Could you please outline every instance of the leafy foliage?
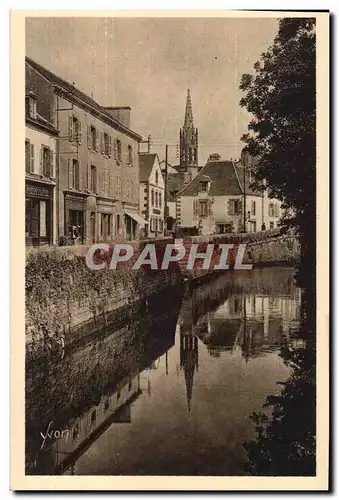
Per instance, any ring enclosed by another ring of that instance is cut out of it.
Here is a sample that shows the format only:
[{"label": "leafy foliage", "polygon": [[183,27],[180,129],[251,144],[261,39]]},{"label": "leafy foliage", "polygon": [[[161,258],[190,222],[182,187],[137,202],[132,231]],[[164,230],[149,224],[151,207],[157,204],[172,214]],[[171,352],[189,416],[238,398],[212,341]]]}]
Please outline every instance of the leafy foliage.
[{"label": "leafy foliage", "polygon": [[272,409],[271,417],[261,412],[255,412],[250,416],[256,425],[257,439],[244,444],[248,455],[247,472],[256,475],[314,475],[316,471],[315,451],[316,447],[316,351],[315,347],[316,275],[316,108],[316,44],[315,19],[280,19],[278,33],[272,45],[254,65],[254,75],[243,74],[239,88],[246,93],[239,104],[254,116],[248,126],[249,132],[241,138],[246,144],[245,151],[259,159],[255,175],[254,187],[259,190],[268,188],[271,196],[281,199],[287,212],[283,224],[296,230],[299,236],[301,248],[301,260],[297,275],[298,283],[303,289],[303,308],[298,343],[284,346],[280,353],[286,364],[292,368],[292,374],[283,385],[280,395],[268,396],[264,405]]},{"label": "leafy foliage", "polygon": [[286,18],[280,20],[278,33],[271,47],[261,55],[261,60],[254,64],[254,75],[244,74],[241,79],[240,88],[245,94],[239,104],[254,116],[248,126],[249,132],[241,138],[246,144],[245,150],[260,159],[255,174],[254,187],[259,190],[268,188],[272,196],[281,199],[287,212],[284,223],[295,228],[299,233],[303,250],[305,270],[301,270],[301,275],[315,267],[316,182],[316,45],[315,18]]}]

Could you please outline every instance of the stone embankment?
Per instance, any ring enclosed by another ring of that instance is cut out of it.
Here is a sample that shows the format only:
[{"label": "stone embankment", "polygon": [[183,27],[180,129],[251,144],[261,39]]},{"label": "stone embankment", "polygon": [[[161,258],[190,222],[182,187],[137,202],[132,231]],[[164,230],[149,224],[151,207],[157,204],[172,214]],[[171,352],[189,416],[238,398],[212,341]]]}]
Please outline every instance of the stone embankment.
[{"label": "stone embankment", "polygon": [[[229,258],[230,269],[234,264],[238,245],[247,244],[243,262],[252,263],[256,266],[283,264],[292,265],[296,263],[299,257],[299,245],[294,235],[282,234],[278,231],[267,231],[259,233],[220,235],[193,237],[184,240],[183,243],[187,248],[186,256],[178,263],[172,263],[167,270],[150,270],[149,266],[143,266],[137,270],[132,269],[134,258],[116,270],[107,269],[97,270],[90,270],[86,264],[86,256],[89,246],[82,246],[28,249],[26,256],[26,340],[28,359],[35,357],[42,347],[52,352],[75,342],[104,328],[108,325],[124,322],[136,313],[140,313],[152,303],[161,300],[171,301],[171,296],[181,296],[183,280],[203,279],[212,274],[214,264],[219,261],[220,255],[218,244],[224,243],[235,244]],[[189,250],[191,243],[198,243],[200,252],[204,252],[208,243],[214,243],[216,248],[213,254],[212,264],[208,270],[202,269],[202,261],[198,261],[191,272],[186,268]],[[175,242],[171,237],[154,240],[130,242],[138,256],[147,243],[155,243],[158,260],[162,258],[166,244]]]}]

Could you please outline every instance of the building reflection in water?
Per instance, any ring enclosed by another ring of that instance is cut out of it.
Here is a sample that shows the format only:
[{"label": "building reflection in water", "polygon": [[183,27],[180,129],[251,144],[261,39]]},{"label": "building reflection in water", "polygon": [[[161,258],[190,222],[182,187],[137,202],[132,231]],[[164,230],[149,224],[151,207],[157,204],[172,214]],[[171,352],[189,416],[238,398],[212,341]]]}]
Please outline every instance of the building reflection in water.
[{"label": "building reflection in water", "polygon": [[[151,397],[150,373],[158,368],[159,358],[166,354],[166,374],[168,370],[167,351],[174,345],[177,320],[180,308],[180,301],[176,300],[161,311],[157,303],[157,312],[152,311],[138,320],[110,333],[101,339],[95,340],[61,359],[28,367],[26,390],[29,395],[26,399],[26,474],[76,474],[77,461],[109,427],[115,424],[130,424],[132,420],[131,407],[142,394]],[[47,429],[49,433],[42,447],[41,431],[45,436]]]},{"label": "building reflection in water", "polygon": [[241,355],[248,361],[253,358],[279,348],[282,341],[289,341],[291,328],[298,325],[300,309],[300,300],[299,291],[290,297],[271,297],[259,295],[244,295],[239,293],[231,296],[214,312],[210,312],[198,319],[195,329],[197,335],[207,347],[211,356],[218,357],[225,351],[231,351],[232,355]]},{"label": "building reflection in water", "polygon": [[191,411],[191,404],[195,371],[198,371],[199,364],[198,349],[198,338],[194,334],[188,333],[180,332],[180,367],[184,373],[186,389],[186,395],[188,410],[189,414]]},{"label": "building reflection in water", "polygon": [[[284,270],[252,272],[250,279],[243,275],[225,276],[208,285],[198,288],[181,302],[170,304],[168,296],[163,303],[158,302],[153,309],[97,340],[93,339],[80,348],[58,360],[28,367],[26,386],[26,474],[80,474],[83,460],[93,461],[95,470],[106,470],[106,462],[102,469],[96,468],[97,450],[107,453],[107,467],[113,473],[131,470],[129,456],[117,466],[112,464],[117,445],[123,447],[119,440],[121,428],[137,438],[132,446],[131,459],[143,471],[145,461],[150,460],[149,470],[158,468],[162,473],[168,469],[157,455],[155,463],[144,454],[145,444],[155,448],[162,434],[152,431],[163,426],[167,432],[176,432],[180,428],[180,439],[187,439],[188,449],[192,443],[191,428],[185,433],[186,419],[178,420],[180,413],[176,408],[177,394],[186,398],[183,415],[190,416],[199,406],[199,412],[194,413],[195,423],[205,429],[202,437],[197,434],[196,441],[205,440],[205,431],[213,436],[217,425],[225,426],[219,418],[206,430],[206,417],[213,421],[214,415],[209,416],[210,404],[201,406],[202,388],[198,383],[199,360],[200,364],[199,382],[210,379],[204,369],[209,363],[214,383],[227,386],[224,382],[226,365],[229,374],[241,377],[245,370],[250,373],[265,365],[268,353],[281,348],[286,342],[290,344],[302,341],[292,330],[299,325],[300,295],[288,273]],[[173,438],[173,451],[170,433],[162,457],[163,461],[172,456],[177,458],[178,442]],[[43,450],[40,432],[45,432],[51,420],[53,430],[68,431],[45,441]],[[209,397],[224,410],[225,402],[223,391],[217,391]],[[188,471],[196,458],[198,465],[202,467],[193,450],[187,451]],[[174,411],[172,431],[168,424],[170,411]],[[253,359],[265,356],[259,363],[252,363]],[[247,391],[246,376],[243,381],[243,390]],[[111,443],[112,450],[101,449]],[[168,399],[172,405],[163,405],[163,401]],[[148,408],[149,422],[144,418]],[[270,356],[276,364],[277,355]]]}]

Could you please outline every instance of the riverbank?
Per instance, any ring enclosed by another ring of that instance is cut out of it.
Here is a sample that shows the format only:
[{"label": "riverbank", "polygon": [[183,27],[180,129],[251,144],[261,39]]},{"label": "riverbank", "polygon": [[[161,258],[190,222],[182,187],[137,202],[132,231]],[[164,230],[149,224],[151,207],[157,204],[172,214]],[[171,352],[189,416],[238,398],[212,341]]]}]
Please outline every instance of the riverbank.
[{"label": "riverbank", "polygon": [[[29,359],[38,356],[42,348],[47,348],[50,353],[79,341],[110,325],[126,321],[134,315],[139,314],[153,302],[159,300],[169,300],[170,294],[179,296],[183,294],[183,281],[195,282],[214,277],[209,270],[203,270],[199,260],[192,271],[187,271],[184,258],[180,263],[175,262],[166,270],[149,270],[148,265],[136,270],[132,269],[135,257],[116,270],[90,270],[86,264],[86,256],[89,246],[44,248],[27,250],[26,261],[26,345]],[[298,244],[295,238],[290,235],[283,235],[276,231],[268,231],[263,233],[252,233],[244,235],[216,235],[209,237],[191,237],[183,242],[189,247],[192,243],[198,243],[200,252],[204,251],[208,243],[233,243],[237,252],[238,244],[247,244],[243,263],[253,263],[254,267],[259,267],[276,264],[293,265],[298,259]],[[163,255],[166,245],[175,241],[170,237],[156,240],[129,242],[133,247],[137,256],[149,242],[156,245],[159,256]],[[212,260],[220,259],[220,252],[216,251]],[[234,254],[230,253],[231,267]]]}]

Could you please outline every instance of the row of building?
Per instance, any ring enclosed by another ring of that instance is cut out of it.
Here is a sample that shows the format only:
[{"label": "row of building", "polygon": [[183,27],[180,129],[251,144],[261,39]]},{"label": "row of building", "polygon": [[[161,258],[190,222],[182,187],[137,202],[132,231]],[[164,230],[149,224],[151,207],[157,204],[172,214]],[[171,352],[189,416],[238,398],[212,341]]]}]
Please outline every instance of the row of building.
[{"label": "row of building", "polygon": [[129,240],[161,236],[179,227],[186,231],[204,234],[260,230],[276,227],[280,216],[280,203],[250,189],[250,180],[246,175],[246,161],[222,161],[218,155],[211,155],[205,166],[198,166],[198,130],[194,127],[190,91],[187,96],[184,125],[180,131],[180,163],[175,166],[165,165],[156,154],[141,152],[142,137],[130,128],[130,107],[102,106],[75,87],[31,59],[26,57],[26,126],[25,149],[26,180],[25,185],[26,209],[26,244],[37,246],[48,244],[86,244],[119,239]]},{"label": "row of building", "polygon": [[[25,149],[26,177],[26,244],[31,245],[82,243],[91,243],[116,239],[135,239],[142,235],[164,233],[164,184],[158,160],[154,161],[151,169],[147,166],[154,155],[139,153],[139,147],[142,137],[130,128],[130,107],[102,107],[91,98],[31,59],[26,58],[26,126]],[[145,170],[149,170],[149,178],[140,178],[140,173],[145,155]],[[147,218],[140,216],[140,192],[142,192],[142,212]]]}]

